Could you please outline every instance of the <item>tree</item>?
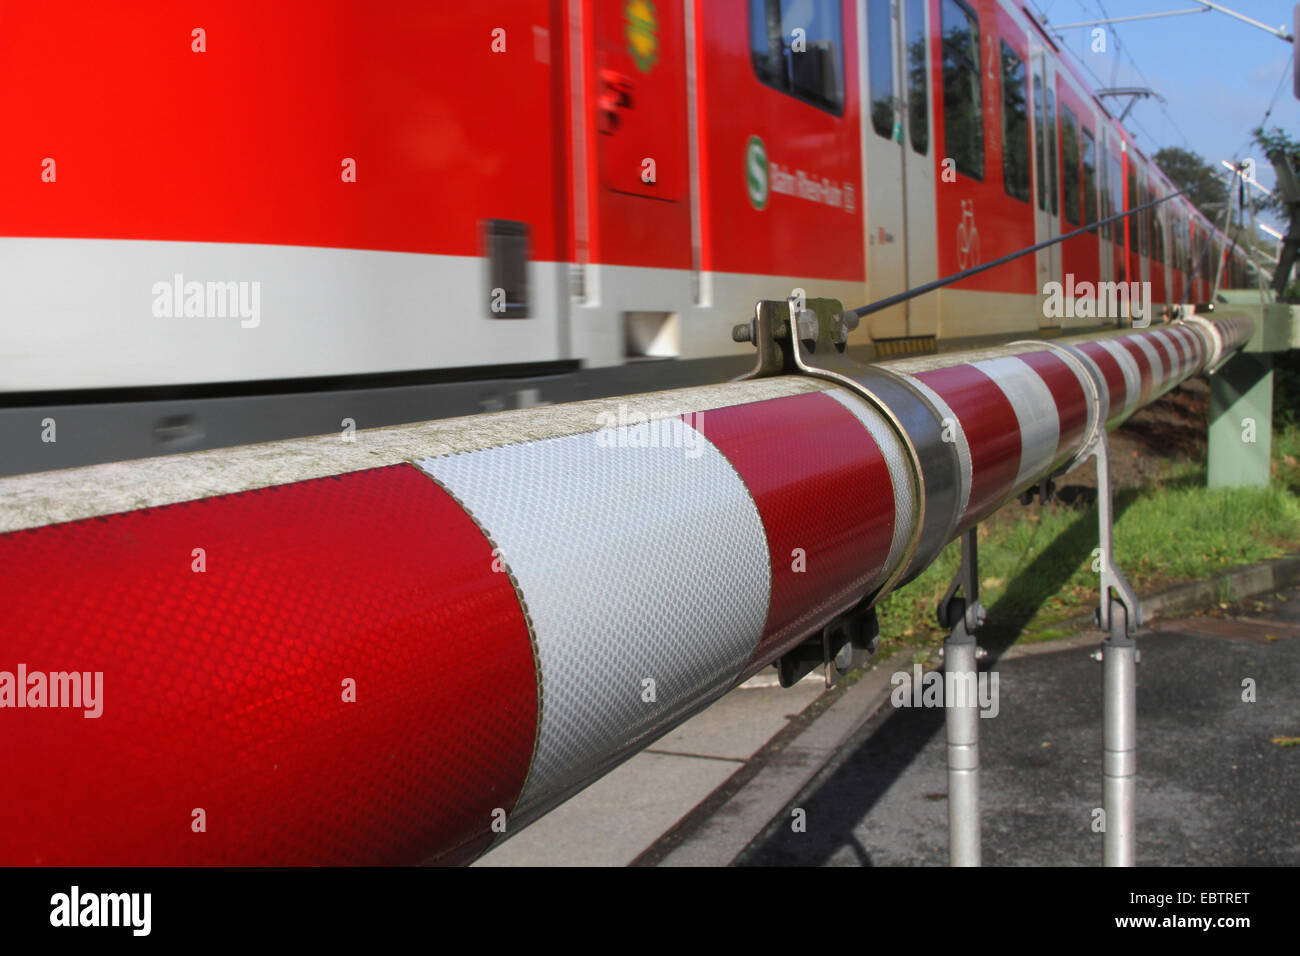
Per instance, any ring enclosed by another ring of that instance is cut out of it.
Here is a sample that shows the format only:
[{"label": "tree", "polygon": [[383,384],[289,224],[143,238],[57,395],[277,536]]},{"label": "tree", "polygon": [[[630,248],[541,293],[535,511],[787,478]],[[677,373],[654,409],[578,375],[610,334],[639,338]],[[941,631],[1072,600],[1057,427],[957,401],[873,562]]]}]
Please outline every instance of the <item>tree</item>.
[{"label": "tree", "polygon": [[[1288,160],[1300,180],[1300,142],[1288,136],[1280,126],[1267,131],[1261,126],[1252,130],[1253,141],[1263,154],[1256,165],[1271,164],[1271,154],[1281,152]],[[1266,196],[1256,193],[1256,200],[1260,208],[1285,216],[1289,215],[1289,210],[1285,209],[1280,195]]]},{"label": "tree", "polygon": [[1214,168],[1204,161],[1202,157],[1194,152],[1176,147],[1165,147],[1155,154],[1154,161],[1178,190],[1186,190],[1187,198],[1212,222],[1220,224],[1228,202],[1228,192],[1225,184]]}]

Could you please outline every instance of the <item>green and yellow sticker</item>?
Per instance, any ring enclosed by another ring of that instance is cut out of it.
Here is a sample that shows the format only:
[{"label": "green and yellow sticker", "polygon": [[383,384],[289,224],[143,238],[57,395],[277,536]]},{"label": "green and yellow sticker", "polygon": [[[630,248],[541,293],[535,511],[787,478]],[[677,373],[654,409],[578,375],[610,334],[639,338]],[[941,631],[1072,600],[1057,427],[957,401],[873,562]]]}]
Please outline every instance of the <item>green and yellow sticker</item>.
[{"label": "green and yellow sticker", "polygon": [[658,22],[654,4],[648,0],[628,0],[625,9],[625,33],[628,43],[629,52],[641,72],[649,72],[657,61],[659,43],[657,34]]}]

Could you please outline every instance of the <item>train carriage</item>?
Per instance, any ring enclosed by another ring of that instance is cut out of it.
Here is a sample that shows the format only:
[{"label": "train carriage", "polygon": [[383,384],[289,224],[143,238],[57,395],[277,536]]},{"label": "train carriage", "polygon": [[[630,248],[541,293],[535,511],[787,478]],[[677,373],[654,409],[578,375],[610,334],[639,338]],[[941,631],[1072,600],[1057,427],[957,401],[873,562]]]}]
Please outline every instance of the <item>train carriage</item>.
[{"label": "train carriage", "polygon": [[[727,331],[761,300],[804,292],[859,306],[1039,243],[1175,191],[1092,93],[1078,68],[1020,5],[999,0],[504,0],[478,5],[391,3],[379,10],[356,0],[133,4],[127,11],[81,0],[6,8],[0,93],[9,147],[0,158],[0,466],[2,474],[435,417],[723,378],[749,362]],[[1179,197],[1140,217],[1109,225],[871,315],[849,342],[863,359],[1132,321],[1131,313],[1097,315],[1105,299],[1081,305],[1097,282],[1149,282],[1155,313],[1207,300],[1213,280],[1212,226]],[[1071,301],[1063,313],[1046,305],[1057,282]]]}]

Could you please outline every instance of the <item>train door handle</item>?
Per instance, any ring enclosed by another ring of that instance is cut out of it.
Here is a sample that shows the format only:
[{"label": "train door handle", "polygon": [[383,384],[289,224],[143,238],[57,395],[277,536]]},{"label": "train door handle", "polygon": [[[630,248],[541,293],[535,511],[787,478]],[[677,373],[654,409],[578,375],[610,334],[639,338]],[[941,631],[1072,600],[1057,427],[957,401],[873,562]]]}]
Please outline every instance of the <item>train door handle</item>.
[{"label": "train door handle", "polygon": [[632,78],[609,69],[601,69],[598,73],[600,84],[600,94],[598,99],[599,127],[601,133],[613,133],[620,127],[620,110],[633,109],[633,97],[634,83]]}]

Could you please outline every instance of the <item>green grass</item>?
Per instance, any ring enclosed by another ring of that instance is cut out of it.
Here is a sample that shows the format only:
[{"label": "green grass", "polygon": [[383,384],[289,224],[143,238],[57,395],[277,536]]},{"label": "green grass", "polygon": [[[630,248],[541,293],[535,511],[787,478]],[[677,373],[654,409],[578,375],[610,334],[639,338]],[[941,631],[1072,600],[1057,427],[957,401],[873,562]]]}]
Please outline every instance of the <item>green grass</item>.
[{"label": "green grass", "polygon": [[[1206,490],[1204,467],[1168,464],[1156,480],[1140,488],[1123,488],[1116,493],[1115,564],[1141,594],[1180,582],[1209,578],[1231,567],[1253,563],[1300,550],[1300,423],[1281,422],[1273,438],[1274,480],[1270,488]],[[1070,632],[1059,625],[1097,606],[1098,574],[1093,571],[1098,532],[1096,504],[1072,507],[1059,504],[1022,506],[1012,503],[982,525],[979,533],[981,598],[989,617],[979,637],[983,646],[997,648],[1014,642],[1054,639]],[[955,541],[914,582],[884,598],[879,607],[882,650],[888,652],[905,645],[921,650],[938,648],[945,636],[935,617],[935,609],[959,563],[960,547]]]}]

